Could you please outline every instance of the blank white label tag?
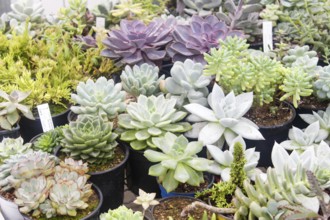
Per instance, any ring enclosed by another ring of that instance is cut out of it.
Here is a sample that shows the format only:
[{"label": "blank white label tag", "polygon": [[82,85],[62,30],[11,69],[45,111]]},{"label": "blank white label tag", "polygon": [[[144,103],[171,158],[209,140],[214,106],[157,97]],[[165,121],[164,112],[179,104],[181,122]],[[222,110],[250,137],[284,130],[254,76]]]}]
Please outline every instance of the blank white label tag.
[{"label": "blank white label tag", "polygon": [[96,17],[96,27],[99,28],[105,28],[105,18],[101,17]]},{"label": "blank white label tag", "polygon": [[273,41],[272,26],[272,22],[270,21],[263,21],[263,48],[264,52],[270,52],[268,51],[273,50]]},{"label": "blank white label tag", "polygon": [[47,132],[47,131],[55,129],[54,128],[54,127],[50,111],[48,103],[43,104],[37,106],[37,107],[42,126],[43,132]]}]

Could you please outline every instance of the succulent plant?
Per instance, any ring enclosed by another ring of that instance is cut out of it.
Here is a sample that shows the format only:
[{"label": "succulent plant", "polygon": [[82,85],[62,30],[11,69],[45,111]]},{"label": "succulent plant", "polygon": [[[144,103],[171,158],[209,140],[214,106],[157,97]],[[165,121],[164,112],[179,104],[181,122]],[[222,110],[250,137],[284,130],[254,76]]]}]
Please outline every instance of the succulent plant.
[{"label": "succulent plant", "polygon": [[93,8],[92,13],[97,17],[104,17],[105,19],[105,26],[108,27],[110,26],[110,23],[113,23],[113,17],[111,14],[111,13],[114,9],[114,5],[115,6],[120,3],[120,0],[107,0],[109,1],[104,1],[97,5],[95,6],[97,7]]},{"label": "succulent plant", "polygon": [[219,48],[218,39],[224,39],[228,36],[238,36],[242,37],[244,33],[232,29],[225,24],[225,22],[220,21],[216,16],[211,15],[204,18],[197,16],[193,16],[190,21],[190,24],[186,25],[179,25],[175,26],[172,33],[173,37],[173,42],[167,47],[167,51],[173,62],[179,61],[183,62],[184,60],[188,58],[196,62],[205,63],[203,56],[204,53],[208,53],[212,47]]},{"label": "succulent plant", "polygon": [[0,162],[2,163],[4,160],[9,158],[10,156],[18,154],[28,153],[33,150],[31,148],[31,143],[29,143],[23,144],[24,140],[20,137],[18,138],[4,138],[0,143]]},{"label": "succulent plant", "polygon": [[219,147],[212,145],[206,145],[208,151],[214,160],[214,163],[210,167],[209,172],[213,173],[217,175],[221,175],[222,181],[229,181],[231,176],[231,167],[234,160],[234,147],[237,142],[241,143],[243,154],[246,160],[246,162],[244,166],[244,170],[248,178],[254,180],[256,175],[258,175],[262,172],[256,168],[258,161],[260,157],[260,152],[255,152],[255,148],[251,148],[247,149],[244,140],[239,136],[234,139],[228,150],[223,151]]},{"label": "succulent plant", "polygon": [[74,160],[71,158],[65,158],[65,160],[60,162],[60,167],[66,169],[70,171],[73,171],[79,174],[79,175],[83,175],[87,173],[88,173],[88,164],[86,163],[82,163],[84,162],[80,160],[78,161]]},{"label": "succulent plant", "polygon": [[315,92],[317,97],[321,100],[330,100],[330,66],[324,66],[322,70],[318,72],[316,81],[314,82],[314,86],[313,88]]},{"label": "succulent plant", "polygon": [[277,24],[278,19],[279,21],[279,17],[282,13],[281,9],[280,11],[280,6],[277,4],[266,4],[266,6],[260,13],[260,17],[265,20],[270,21],[272,21],[272,25],[275,27]]},{"label": "succulent plant", "polygon": [[315,148],[325,137],[319,134],[320,126],[318,121],[316,121],[308,126],[306,129],[302,130],[293,126],[293,128],[289,130],[289,140],[286,140],[280,143],[284,148],[291,151],[294,150],[298,152],[303,152],[310,147]]},{"label": "succulent plant", "polygon": [[207,104],[207,97],[209,93],[207,86],[211,83],[211,77],[205,76],[203,74],[203,65],[199,63],[195,63],[194,61],[188,59],[183,62],[178,61],[174,63],[173,67],[171,69],[171,77],[167,77],[165,80],[164,90],[170,94],[170,97],[177,99],[176,106],[180,109],[184,104],[193,103],[197,103],[206,106]]},{"label": "succulent plant", "polygon": [[[252,105],[253,99],[253,93],[243,93],[235,97],[234,93],[232,92],[225,96],[220,86],[215,84],[208,98],[208,102],[210,109],[196,103],[189,104],[184,106],[185,109],[193,115],[186,120],[195,120],[196,115],[198,120],[204,122],[203,126],[199,127],[201,125],[197,123],[193,124],[193,129],[194,133],[189,134],[194,137],[198,136],[198,140],[202,142],[206,145],[218,142],[218,146],[222,147],[224,140],[231,146],[233,139],[239,135],[246,139],[261,140],[264,138],[258,130],[258,126],[251,121],[242,116],[249,110]],[[194,130],[195,126],[196,130]]]},{"label": "succulent plant", "polygon": [[114,156],[114,151],[117,144],[115,140],[118,136],[112,132],[113,125],[112,122],[105,121],[101,118],[97,116],[89,115],[79,115],[76,121],[70,122],[69,127],[63,129],[63,134],[64,136],[61,142],[63,148],[62,151],[66,153],[71,157],[75,159],[80,159],[87,162],[91,164],[101,164],[112,159]]},{"label": "succulent plant", "polygon": [[126,207],[127,206],[122,205],[117,208],[113,210],[110,210],[106,213],[102,213],[100,216],[100,220],[128,220],[126,219],[133,220],[143,220],[143,216],[141,212],[139,211],[133,212],[133,210]]},{"label": "succulent plant", "polygon": [[267,182],[263,182],[257,175],[254,187],[248,180],[244,180],[244,194],[241,188],[236,188],[235,195],[233,202],[237,210],[234,217],[236,219],[263,219],[267,220],[276,219],[283,219],[288,214],[292,213],[290,209],[286,207],[293,206],[302,207],[313,211],[317,213],[319,209],[319,201],[313,192],[308,188],[309,184],[307,178],[305,170],[300,168],[294,173],[286,167],[285,170],[286,176],[278,176],[275,170],[271,168],[268,168],[267,173]]},{"label": "succulent plant", "polygon": [[8,16],[17,20],[24,23],[27,19],[32,22],[40,22],[44,19],[42,18],[44,10],[44,9],[42,5],[42,2],[33,0],[21,0],[15,2],[11,4],[11,7],[12,11],[8,13]]},{"label": "succulent plant", "polygon": [[36,150],[41,150],[50,153],[54,151],[55,147],[59,146],[61,138],[62,138],[62,133],[61,128],[62,130],[64,126],[59,126],[54,129],[44,133],[39,137],[36,140],[33,144],[32,148]]},{"label": "succulent plant", "polygon": [[201,151],[203,147],[203,142],[189,142],[183,135],[177,136],[173,133],[167,132],[163,137],[151,138],[156,147],[163,152],[148,149],[144,153],[144,155],[150,162],[157,163],[149,168],[149,175],[158,177],[159,181],[168,193],[176,189],[180,183],[186,183],[192,186],[198,186],[204,182],[203,171],[207,171],[211,161],[205,158],[198,158],[197,153]]},{"label": "succulent plant", "polygon": [[125,68],[120,76],[122,85],[124,90],[128,93],[136,97],[137,97],[142,94],[142,95],[149,96],[154,95],[160,92],[159,89],[159,85],[161,80],[164,79],[164,76],[160,77],[158,77],[159,68],[155,66],[150,65],[146,63],[145,63],[140,66],[134,65],[132,69],[128,64]]},{"label": "succulent plant", "polygon": [[40,151],[32,151],[27,153],[14,155],[4,161],[0,166],[0,185],[2,191],[7,191],[13,188],[19,186],[23,182],[28,179],[35,177],[37,177],[41,175],[48,176],[54,173],[55,164],[57,163],[57,158],[54,156],[44,152]]},{"label": "succulent plant", "polygon": [[32,216],[39,216],[40,212],[38,208],[42,202],[43,203],[46,200],[49,194],[50,189],[53,185],[54,184],[54,180],[50,177],[46,178],[45,176],[39,176],[27,180],[23,182],[22,183],[19,188],[18,187],[15,191],[15,197],[14,202],[20,207],[19,209],[21,213],[27,214],[33,211]]},{"label": "succulent plant", "polygon": [[141,189],[139,189],[139,194],[133,202],[135,204],[141,205],[144,211],[145,212],[151,205],[155,205],[159,204],[159,201],[155,200],[156,194],[157,193],[147,193]]},{"label": "succulent plant", "polygon": [[77,214],[77,209],[86,209],[88,206],[87,201],[86,199],[82,199],[83,195],[78,187],[79,186],[75,183],[71,182],[64,182],[60,183],[55,183],[53,187],[50,190],[49,198],[50,198],[52,206],[53,206],[56,211],[59,215],[63,215],[76,216]]},{"label": "succulent plant", "polygon": [[183,11],[190,15],[194,15],[205,16],[211,15],[215,8],[219,7],[221,4],[221,0],[198,0],[183,0],[183,2],[186,7]]},{"label": "succulent plant", "polygon": [[[219,12],[216,13],[216,15],[220,20],[225,21],[228,26],[232,27],[236,30],[242,30],[245,35],[249,36],[250,40],[253,42],[255,41],[255,37],[260,37],[262,33],[261,24],[262,26],[262,20],[260,20],[259,15],[263,7],[258,0],[254,1],[247,1],[241,0],[237,1],[233,0],[225,0],[222,7]],[[237,2],[237,4],[234,3]]]},{"label": "succulent plant", "polygon": [[207,63],[205,67],[204,74],[210,76],[215,75],[215,79],[223,88],[227,92],[234,91],[235,94],[239,94],[243,92],[253,92],[254,102],[259,105],[268,104],[274,101],[274,96],[275,96],[279,86],[283,81],[283,76],[288,70],[279,62],[270,58],[260,51],[251,50],[247,50],[248,45],[245,40],[235,37],[233,38],[229,37],[224,41],[220,41],[221,48],[217,49],[213,48],[210,54],[205,54],[205,59]]},{"label": "succulent plant", "polygon": [[317,121],[319,121],[320,126],[320,130],[319,132],[322,137],[329,138],[330,130],[330,104],[325,111],[319,110],[318,112],[314,112],[313,110],[313,114],[301,114],[299,115],[306,123],[311,124]]},{"label": "succulent plant", "polygon": [[120,25],[120,29],[111,31],[108,36],[103,42],[106,47],[101,53],[102,56],[108,57],[114,59],[119,60],[121,64],[126,64],[130,65],[146,63],[154,65],[157,64],[161,64],[162,59],[166,56],[166,51],[161,48],[165,47],[172,39],[170,32],[171,30],[162,19],[157,19],[159,20],[152,21],[146,26],[142,21],[136,20],[131,21],[127,20],[121,20]]},{"label": "succulent plant", "polygon": [[287,74],[286,73],[283,80],[283,84],[278,87],[284,92],[284,94],[280,99],[280,101],[282,101],[289,98],[292,99],[292,103],[296,109],[302,96],[303,97],[310,96],[313,92],[313,88],[312,90],[313,85],[312,82],[313,76],[309,74],[299,67],[294,68],[294,67],[289,70]]},{"label": "succulent plant", "polygon": [[14,126],[20,119],[20,113],[21,113],[26,117],[32,120],[34,120],[33,114],[32,113],[29,107],[19,103],[21,102],[29,96],[30,92],[23,92],[16,90],[12,91],[9,95],[3,91],[1,89],[0,91],[0,97],[7,101],[0,102],[0,128],[7,130],[12,130],[12,126]]},{"label": "succulent plant", "polygon": [[120,84],[115,84],[112,79],[108,80],[104,77],[99,77],[95,82],[89,78],[86,83],[80,82],[77,87],[77,94],[72,94],[71,97],[73,101],[80,105],[78,106],[72,106],[71,109],[74,113],[79,114],[84,114],[95,115],[100,117],[106,120],[112,119],[116,117],[118,113],[125,111],[125,92],[120,90],[122,89]]},{"label": "succulent plant", "polygon": [[182,133],[191,129],[191,125],[187,122],[179,122],[188,114],[185,112],[176,110],[175,105],[176,101],[173,99],[165,99],[164,95],[145,97],[147,96],[141,95],[138,98],[136,103],[131,102],[127,107],[127,114],[122,114],[118,116],[118,124],[124,130],[121,134],[120,138],[121,140],[130,142],[131,147],[136,150],[142,150],[148,147],[156,148],[151,139],[154,137],[162,137],[167,131],[177,133]]},{"label": "succulent plant", "polygon": [[287,55],[283,57],[282,61],[286,64],[284,65],[291,67],[294,62],[301,58],[305,56],[307,56],[310,58],[317,58],[317,54],[316,51],[310,50],[309,46],[307,45],[303,45],[305,46],[296,46],[293,48],[288,50]]}]

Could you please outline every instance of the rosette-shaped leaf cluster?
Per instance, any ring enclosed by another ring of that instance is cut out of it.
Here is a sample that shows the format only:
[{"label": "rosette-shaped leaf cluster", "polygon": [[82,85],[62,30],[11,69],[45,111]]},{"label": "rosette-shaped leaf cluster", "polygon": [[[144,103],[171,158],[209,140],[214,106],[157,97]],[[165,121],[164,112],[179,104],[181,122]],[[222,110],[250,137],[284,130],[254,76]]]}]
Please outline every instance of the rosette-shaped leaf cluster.
[{"label": "rosette-shaped leaf cluster", "polygon": [[195,15],[204,16],[211,15],[213,10],[221,5],[221,0],[183,0],[183,2],[186,7],[183,11],[190,15]]},{"label": "rosette-shaped leaf cluster", "polygon": [[112,119],[116,117],[118,113],[125,111],[125,92],[120,90],[122,89],[121,84],[115,84],[112,79],[108,80],[104,77],[100,77],[95,82],[89,78],[86,83],[80,82],[77,87],[77,94],[71,94],[71,99],[80,106],[72,106],[71,109],[74,113],[79,114],[86,114],[99,116],[106,120]]},{"label": "rosette-shaped leaf cluster", "polygon": [[172,33],[173,37],[173,41],[167,48],[167,52],[174,62],[179,61],[183,61],[188,58],[193,60],[196,62],[205,63],[203,56],[204,53],[208,53],[212,47],[218,48],[219,44],[218,43],[219,39],[224,39],[228,36],[243,36],[243,33],[239,31],[233,30],[225,24],[226,23],[221,21],[216,17],[211,15],[204,18],[197,16],[193,16],[190,21],[190,24],[184,25],[179,25],[175,26]]},{"label": "rosette-shaped leaf cluster", "polygon": [[222,151],[219,147],[212,145],[206,145],[208,151],[214,160],[214,163],[210,167],[209,172],[219,175],[221,175],[221,179],[224,181],[229,181],[231,174],[231,167],[234,160],[234,147],[237,142],[241,144],[243,153],[246,160],[246,162],[244,166],[244,170],[246,174],[249,179],[255,180],[255,176],[262,172],[258,169],[257,170],[258,161],[260,157],[260,152],[255,152],[255,148],[251,148],[247,149],[244,140],[239,136],[233,140],[233,144],[230,145],[229,150]]},{"label": "rosette-shaped leaf cluster", "polygon": [[41,150],[50,153],[55,149],[55,147],[59,146],[61,138],[62,138],[62,130],[63,126],[58,126],[60,127],[57,127],[53,130],[44,133],[39,137],[37,138],[35,142],[33,142],[33,149],[37,150]]},{"label": "rosette-shaped leaf cluster", "polygon": [[225,95],[220,87],[216,84],[215,84],[211,93],[208,98],[208,102],[210,109],[199,104],[194,103],[183,106],[185,109],[192,114],[187,120],[196,121],[200,121],[200,123],[193,124],[193,132],[188,136],[196,137],[206,145],[216,143],[216,145],[222,147],[225,140],[230,145],[232,144],[234,139],[239,135],[246,139],[259,140],[264,139],[262,135],[258,130],[258,126],[254,123],[243,116],[249,110],[252,105],[253,99],[253,93],[243,93],[237,96],[236,97],[232,91],[226,97]]},{"label": "rosette-shaped leaf cluster", "polygon": [[24,140],[20,137],[18,138],[4,138],[0,143],[0,161],[1,163],[6,159],[13,155],[20,154],[28,153],[32,150],[31,147],[31,143],[29,143],[23,144]]},{"label": "rosette-shaped leaf cluster", "polygon": [[66,153],[71,157],[75,159],[80,159],[87,162],[91,164],[101,164],[112,159],[114,156],[114,151],[117,144],[116,140],[117,136],[116,134],[112,132],[113,125],[112,122],[105,121],[101,118],[97,116],[89,115],[79,115],[76,121],[70,122],[69,127],[63,129],[63,134],[64,136],[61,142],[63,148],[62,151]]},{"label": "rosette-shaped leaf cluster", "polygon": [[21,0],[11,4],[11,7],[12,11],[8,13],[9,17],[13,18],[21,22],[25,22],[27,18],[28,20],[32,22],[38,22],[42,21],[42,17],[44,10],[43,5],[42,7],[42,2],[34,0]]},{"label": "rosette-shaped leaf cluster", "polygon": [[322,137],[329,138],[330,132],[330,105],[329,105],[326,110],[327,111],[319,110],[318,112],[314,112],[313,110],[313,114],[301,114],[299,115],[303,120],[309,124],[311,124],[319,120],[320,130],[319,132]]},{"label": "rosette-shaped leaf cluster", "polygon": [[40,215],[40,212],[38,208],[47,198],[49,194],[50,189],[53,185],[54,184],[54,180],[50,177],[46,178],[45,176],[38,176],[25,181],[21,184],[19,188],[15,190],[15,197],[14,201],[20,208],[19,207],[20,212],[27,214],[33,211],[32,216],[36,216]]},{"label": "rosette-shaped leaf cluster", "polygon": [[203,171],[207,171],[209,166],[213,162],[205,158],[200,158],[196,155],[203,149],[203,142],[189,142],[183,135],[177,136],[173,133],[167,132],[163,137],[153,138],[152,141],[161,152],[149,149],[144,152],[144,156],[150,161],[158,164],[152,165],[149,169],[149,175],[158,177],[160,182],[167,192],[170,192],[176,189],[180,183],[186,183],[192,186],[198,186],[204,182]]},{"label": "rosette-shaped leaf cluster", "polygon": [[120,60],[121,64],[126,64],[130,65],[146,63],[151,64],[160,63],[165,56],[166,52],[164,48],[172,39],[170,34],[171,30],[162,19],[158,19],[151,22],[146,26],[142,21],[136,20],[131,21],[127,20],[121,20],[119,30],[112,30],[109,35],[103,42],[106,47],[101,53],[102,56],[108,57],[114,59]]},{"label": "rosette-shaped leaf cluster", "polygon": [[286,66],[291,67],[293,63],[297,61],[297,60],[306,56],[309,58],[316,58],[316,60],[318,60],[316,51],[310,50],[309,46],[307,45],[303,45],[305,46],[296,46],[293,48],[288,50],[287,55],[283,57],[282,61]]},{"label": "rosette-shaped leaf cluster", "polygon": [[100,220],[138,220],[142,220],[144,219],[142,213],[139,211],[133,212],[133,210],[132,209],[128,209],[126,206],[122,205],[117,208],[113,210],[109,210],[109,211],[100,215]]},{"label": "rosette-shaped leaf cluster", "polygon": [[320,100],[330,100],[330,66],[325,66],[327,67],[323,67],[322,71],[318,72],[318,75],[316,80],[314,83],[314,90],[317,96]]},{"label": "rosette-shaped leaf cluster", "polygon": [[165,77],[163,76],[159,78],[158,75],[159,71],[158,67],[150,65],[146,63],[145,63],[140,66],[136,65],[134,65],[132,69],[128,64],[122,72],[121,77],[120,75],[122,85],[124,90],[128,93],[136,97],[137,97],[142,94],[142,95],[149,96],[154,95],[159,92],[159,85],[160,81]]},{"label": "rosette-shaped leaf cluster", "polygon": [[125,131],[121,134],[120,139],[124,141],[130,142],[131,147],[136,150],[141,150],[146,148],[147,146],[155,148],[156,146],[152,142],[152,137],[158,137],[163,136],[167,131],[175,133],[182,133],[191,129],[191,125],[187,122],[180,122],[187,114],[186,112],[178,111],[175,107],[176,99],[166,99],[163,95],[147,97],[141,94],[138,98],[136,103],[132,102],[127,106],[127,114],[122,114],[118,116],[118,123]]},{"label": "rosette-shaped leaf cluster", "polygon": [[197,103],[207,107],[207,97],[209,93],[207,86],[211,83],[211,77],[205,76],[203,74],[203,65],[199,63],[195,63],[193,60],[188,59],[183,62],[178,61],[174,63],[173,67],[171,69],[171,77],[165,78],[165,90],[171,95],[169,96],[177,100],[176,106],[180,108],[185,104],[192,103]]}]

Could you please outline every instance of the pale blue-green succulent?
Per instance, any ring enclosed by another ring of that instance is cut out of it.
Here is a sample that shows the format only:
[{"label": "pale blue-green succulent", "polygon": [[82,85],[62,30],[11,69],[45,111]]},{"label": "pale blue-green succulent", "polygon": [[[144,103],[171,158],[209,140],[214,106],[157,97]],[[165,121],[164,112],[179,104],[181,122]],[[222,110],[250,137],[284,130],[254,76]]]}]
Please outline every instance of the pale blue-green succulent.
[{"label": "pale blue-green succulent", "polygon": [[113,210],[109,210],[109,211],[100,215],[100,220],[143,220],[143,216],[141,212],[139,211],[133,212],[133,210],[126,207],[127,206],[122,205],[117,208]]},{"label": "pale blue-green succulent", "polygon": [[214,10],[215,9],[221,5],[221,0],[182,0],[185,6],[184,11],[185,12],[190,15],[195,15],[204,16],[211,15]]},{"label": "pale blue-green succulent", "polygon": [[189,142],[183,135],[177,136],[172,133],[168,132],[162,137],[152,139],[154,144],[161,152],[149,149],[144,152],[144,156],[150,161],[158,164],[152,165],[149,169],[149,175],[158,177],[160,182],[167,192],[170,192],[176,189],[180,183],[186,183],[193,186],[198,186],[204,182],[203,171],[207,171],[212,161],[205,158],[200,158],[196,155],[203,149],[203,142]]},{"label": "pale blue-green succulent", "polygon": [[42,18],[44,10],[43,6],[41,1],[31,0],[20,0],[11,4],[11,7],[12,11],[8,13],[8,16],[17,20],[24,23],[27,19],[32,22],[40,22],[43,20]]},{"label": "pale blue-green succulent", "polygon": [[124,130],[121,134],[120,139],[124,141],[130,142],[131,147],[136,150],[142,150],[148,147],[147,146],[155,148],[155,147],[151,140],[154,137],[162,137],[167,131],[175,133],[182,133],[191,129],[191,125],[187,122],[180,122],[186,117],[187,113],[182,111],[178,111],[175,107],[176,101],[175,99],[165,99],[164,95],[145,97],[147,96],[141,95],[138,98],[136,103],[132,102],[127,106],[127,113],[118,116],[118,125]]},{"label": "pale blue-green succulent", "polygon": [[33,144],[29,143],[23,144],[24,141],[23,138],[19,137],[20,138],[4,138],[0,143],[0,162],[2,162],[6,159],[13,155],[27,153],[31,152],[32,150],[31,145]]},{"label": "pale blue-green succulent", "polygon": [[314,83],[314,90],[316,94],[317,97],[321,100],[330,100],[330,66],[327,66],[322,68],[322,70],[318,72],[316,81]]},{"label": "pale blue-green succulent", "polygon": [[184,62],[176,61],[171,69],[171,77],[165,78],[165,89],[169,94],[169,96],[177,100],[176,105],[179,109],[185,104],[193,103],[197,103],[207,107],[207,97],[209,93],[207,86],[211,83],[211,77],[203,75],[203,66],[201,63],[197,63],[187,58]]}]

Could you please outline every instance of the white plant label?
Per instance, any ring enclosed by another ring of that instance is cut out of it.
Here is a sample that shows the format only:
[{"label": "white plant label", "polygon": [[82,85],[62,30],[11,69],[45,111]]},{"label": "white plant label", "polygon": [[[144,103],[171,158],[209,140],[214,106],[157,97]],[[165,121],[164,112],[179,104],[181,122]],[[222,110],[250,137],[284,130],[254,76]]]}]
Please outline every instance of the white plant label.
[{"label": "white plant label", "polygon": [[270,21],[263,21],[263,48],[264,52],[270,52],[268,51],[273,50],[273,41],[272,26],[272,22]]},{"label": "white plant label", "polygon": [[105,18],[101,17],[96,17],[96,27],[99,28],[105,28]]},{"label": "white plant label", "polygon": [[54,129],[53,121],[52,120],[51,114],[48,103],[46,103],[44,104],[38,105],[37,107],[42,126],[43,132],[46,132]]}]

